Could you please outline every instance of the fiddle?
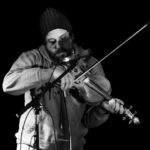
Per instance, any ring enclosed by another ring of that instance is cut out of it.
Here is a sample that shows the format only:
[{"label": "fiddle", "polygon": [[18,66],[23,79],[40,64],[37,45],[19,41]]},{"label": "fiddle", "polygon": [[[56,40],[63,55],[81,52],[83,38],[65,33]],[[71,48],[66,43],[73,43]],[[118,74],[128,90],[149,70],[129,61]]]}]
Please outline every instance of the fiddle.
[{"label": "fiddle", "polygon": [[[74,83],[72,87],[69,92],[73,89],[77,90],[84,98],[83,98],[85,103],[89,103],[87,104],[92,105],[102,104],[104,106],[105,103],[109,103],[110,100],[114,99],[106,90],[97,83],[98,81],[95,83],[93,79],[89,77],[87,73],[85,75],[84,73],[86,72],[82,72],[81,68],[80,70],[80,65],[83,64],[83,59],[79,59],[81,60],[77,61],[73,64],[65,71],[52,83],[50,88],[55,85],[56,82],[60,81],[60,80],[63,76],[69,72],[73,75],[74,75]],[[123,115],[123,119],[129,119],[129,123],[139,124],[140,123],[139,118],[136,117],[135,114],[130,111],[130,108],[127,108],[123,106],[124,112],[122,115]],[[93,97],[87,96],[88,90],[90,90],[90,93],[95,93],[93,94],[89,94]],[[88,68],[87,70],[89,70]]]},{"label": "fiddle", "polygon": [[[104,98],[102,99],[101,103],[104,107],[105,105],[105,103],[109,103],[110,100],[114,99],[116,98],[113,98],[105,89],[100,86],[101,85],[97,83],[98,81],[96,83],[91,79],[93,78],[90,78],[86,75],[84,73],[84,77],[83,74],[79,68],[75,68],[76,73],[80,73],[79,74],[75,74],[75,77],[76,75],[74,82],[75,80],[75,85],[73,85],[79,89],[79,90],[84,91],[82,90],[84,87],[85,91],[86,89],[90,89],[90,91],[94,92],[95,97],[89,98],[91,97],[87,98],[86,96],[86,102],[90,104],[91,105],[95,105],[96,103],[100,103],[100,96]],[[135,116],[136,114],[136,112],[132,113],[131,110],[131,106],[128,108],[123,106],[124,111],[122,115],[123,115],[123,119],[126,120],[124,119],[129,119],[129,124],[131,123],[138,124],[140,123],[139,118]]]}]

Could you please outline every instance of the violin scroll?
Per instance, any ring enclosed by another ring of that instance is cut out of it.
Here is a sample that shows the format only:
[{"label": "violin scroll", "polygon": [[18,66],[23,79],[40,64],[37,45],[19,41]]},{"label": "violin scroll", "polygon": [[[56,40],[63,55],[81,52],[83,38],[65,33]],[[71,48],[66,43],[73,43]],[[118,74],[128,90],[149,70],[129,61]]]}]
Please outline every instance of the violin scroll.
[{"label": "violin scroll", "polygon": [[141,123],[140,122],[139,118],[135,116],[137,114],[136,110],[134,113],[131,112],[132,106],[128,107],[130,108],[125,108],[125,110],[123,120],[126,120],[128,117],[129,121],[130,119],[129,124],[133,123],[137,125]]}]

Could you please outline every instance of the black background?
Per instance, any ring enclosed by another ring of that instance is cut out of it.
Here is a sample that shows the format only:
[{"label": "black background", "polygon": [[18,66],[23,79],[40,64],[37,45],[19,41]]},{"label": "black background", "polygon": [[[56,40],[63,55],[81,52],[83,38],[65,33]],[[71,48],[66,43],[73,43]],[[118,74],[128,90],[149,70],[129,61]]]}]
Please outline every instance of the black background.
[{"label": "black background", "polygon": [[[8,3],[1,5],[1,30],[1,84],[4,76],[8,71],[12,64],[23,51],[29,50],[38,47],[41,43],[41,38],[38,29],[38,21],[41,14],[46,7],[53,7],[62,11],[70,20],[74,29],[76,42],[85,48],[90,48],[92,51],[94,56],[100,59],[116,48],[120,44],[146,24],[150,19],[148,9],[148,5],[143,0],[143,3],[133,3],[133,4],[125,2],[119,3],[111,3],[106,1],[106,3],[90,2],[79,1],[61,2],[57,1],[53,2],[52,1],[26,2],[21,1],[17,3]],[[140,118],[141,122],[140,126],[128,125],[128,123],[123,121],[117,115],[112,115],[106,123],[99,127],[90,130],[86,137],[87,143],[84,150],[93,149],[108,149],[112,148],[118,150],[123,148],[134,149],[141,147],[144,149],[148,144],[147,136],[148,136],[149,98],[149,78],[148,74],[149,68],[149,56],[148,52],[150,47],[149,43],[150,25],[149,25],[105,60],[102,63],[106,76],[110,81],[112,85],[112,96],[122,99],[127,105],[132,105],[134,109],[138,112],[137,116]],[[14,116],[23,106],[23,95],[19,96],[13,96],[3,93],[2,88],[1,91],[1,138],[1,147],[15,149],[16,146],[14,134],[18,129],[18,119]]]}]

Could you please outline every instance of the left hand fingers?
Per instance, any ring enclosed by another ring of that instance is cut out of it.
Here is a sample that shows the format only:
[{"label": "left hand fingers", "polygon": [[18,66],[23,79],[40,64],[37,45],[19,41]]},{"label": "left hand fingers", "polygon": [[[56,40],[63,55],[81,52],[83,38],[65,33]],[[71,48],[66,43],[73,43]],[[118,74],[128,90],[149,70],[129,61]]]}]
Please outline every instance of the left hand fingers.
[{"label": "left hand fingers", "polygon": [[120,105],[120,109],[119,113],[122,114],[123,114],[125,109],[124,109],[123,105]]},{"label": "left hand fingers", "polygon": [[118,111],[121,115],[124,111],[124,107],[123,109],[124,102],[119,99],[112,99],[109,101],[109,105],[110,104],[112,109],[113,109],[115,113],[118,113]]},{"label": "left hand fingers", "polygon": [[122,100],[115,98],[114,99],[115,101],[122,105],[124,105],[124,102]]},{"label": "left hand fingers", "polygon": [[123,105],[116,102],[115,109],[113,110],[117,113],[120,112],[118,113],[123,114],[124,110]]}]

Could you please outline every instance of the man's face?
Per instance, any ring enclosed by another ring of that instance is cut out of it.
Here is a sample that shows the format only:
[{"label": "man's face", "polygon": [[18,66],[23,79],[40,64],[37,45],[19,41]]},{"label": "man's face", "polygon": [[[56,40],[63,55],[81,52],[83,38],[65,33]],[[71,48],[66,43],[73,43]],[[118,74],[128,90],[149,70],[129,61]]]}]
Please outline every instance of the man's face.
[{"label": "man's face", "polygon": [[55,59],[56,60],[60,59],[59,60],[64,58],[71,53],[72,47],[72,41],[69,35],[69,32],[67,30],[61,29],[56,29],[51,31],[47,34],[46,39],[46,48],[48,51],[51,57]]}]

